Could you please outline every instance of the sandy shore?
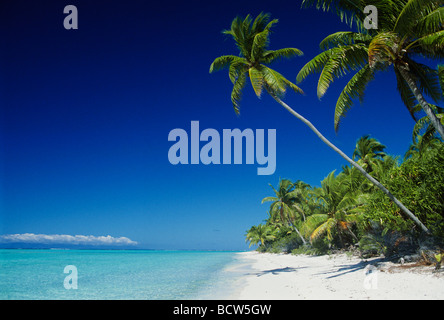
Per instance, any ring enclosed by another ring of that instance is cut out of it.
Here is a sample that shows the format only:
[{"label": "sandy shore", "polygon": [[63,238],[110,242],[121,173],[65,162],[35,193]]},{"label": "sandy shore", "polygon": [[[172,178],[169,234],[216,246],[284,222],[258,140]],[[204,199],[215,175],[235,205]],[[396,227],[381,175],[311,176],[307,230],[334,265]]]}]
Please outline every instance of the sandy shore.
[{"label": "sandy shore", "polygon": [[408,268],[382,261],[377,258],[366,260],[344,255],[322,256],[315,256],[275,254],[262,254],[255,252],[239,253],[241,262],[240,266],[245,272],[240,282],[240,289],[229,298],[246,300],[255,299],[408,299],[444,299],[444,272],[432,273],[433,267]]}]

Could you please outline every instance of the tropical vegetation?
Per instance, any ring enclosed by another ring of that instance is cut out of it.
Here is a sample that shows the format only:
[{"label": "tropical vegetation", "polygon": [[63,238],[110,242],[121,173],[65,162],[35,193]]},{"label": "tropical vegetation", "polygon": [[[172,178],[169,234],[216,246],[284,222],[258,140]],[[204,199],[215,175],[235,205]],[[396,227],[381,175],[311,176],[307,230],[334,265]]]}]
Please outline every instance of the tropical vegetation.
[{"label": "tropical vegetation", "polygon": [[[365,88],[379,70],[394,70],[400,97],[415,122],[412,132],[412,144],[403,156],[394,157],[385,152],[386,146],[370,135],[359,138],[351,158],[329,141],[311,122],[295,111],[282,100],[288,87],[297,93],[303,93],[302,89],[269,66],[273,61],[303,55],[300,50],[292,47],[276,50],[269,49],[271,27],[277,23],[277,19],[271,20],[270,15],[261,13],[253,20],[250,15],[234,19],[229,30],[223,32],[234,39],[240,55],[227,55],[216,58],[210,66],[210,73],[226,68],[233,86],[231,99],[235,112],[239,114],[242,92],[249,80],[255,93],[259,98],[265,92],[294,116],[305,124],[326,144],[349,163],[340,170],[331,170],[316,187],[299,180],[281,179],[270,195],[262,199],[262,203],[269,203],[268,216],[263,222],[246,231],[246,241],[257,246],[259,251],[284,252],[325,252],[329,250],[356,247],[367,254],[390,254],[405,246],[414,246],[425,241],[442,244],[444,236],[444,109],[438,105],[444,100],[444,66],[428,64],[439,62],[444,58],[444,0],[303,0],[302,7],[315,6],[319,9],[336,12],[350,29],[327,36],[320,44],[322,52],[304,65],[296,79],[298,84],[312,74],[320,73],[317,93],[321,99],[335,79],[354,73],[337,100],[333,122],[335,131],[357,98],[363,103]],[[378,10],[378,28],[369,28],[365,24],[365,7],[373,4]],[[435,104],[428,104],[429,98]]]},{"label": "tropical vegetation", "polygon": [[[274,193],[281,191],[282,197],[277,200],[275,195],[263,199],[263,203],[267,201],[271,202],[268,216],[263,223],[274,236],[258,246],[258,251],[281,252],[303,252],[324,253],[330,250],[348,248],[352,246],[366,253],[396,253],[401,244],[409,243],[412,250],[422,242],[424,233],[395,205],[378,189],[373,186],[353,167],[344,166],[338,174],[335,169],[327,174],[317,187],[298,181],[294,182],[288,179],[281,179]],[[441,243],[444,238],[444,169],[444,144],[440,139],[438,143],[430,144],[428,148],[415,151],[404,161],[386,154],[384,146],[374,138],[365,136],[357,140],[355,154],[362,152],[364,146],[373,145],[364,156],[356,160],[364,166],[366,162],[371,163],[373,167],[367,166],[400,200],[411,208],[431,232],[434,243]],[[295,192],[297,185],[304,185],[304,192]],[[281,202],[285,203],[285,214],[280,214]],[[298,229],[305,241],[296,236]]]}]

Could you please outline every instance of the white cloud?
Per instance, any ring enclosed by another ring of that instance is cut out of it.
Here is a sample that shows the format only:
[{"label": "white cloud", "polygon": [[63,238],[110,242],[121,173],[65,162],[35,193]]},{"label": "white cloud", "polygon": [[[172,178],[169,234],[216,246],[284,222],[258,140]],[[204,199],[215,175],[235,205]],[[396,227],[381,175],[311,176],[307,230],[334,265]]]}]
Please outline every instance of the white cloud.
[{"label": "white cloud", "polygon": [[113,237],[109,235],[105,236],[79,235],[69,235],[57,234],[51,235],[41,234],[26,233],[22,234],[16,234],[0,235],[0,243],[31,243],[54,244],[90,245],[135,245],[138,243],[126,237]]}]

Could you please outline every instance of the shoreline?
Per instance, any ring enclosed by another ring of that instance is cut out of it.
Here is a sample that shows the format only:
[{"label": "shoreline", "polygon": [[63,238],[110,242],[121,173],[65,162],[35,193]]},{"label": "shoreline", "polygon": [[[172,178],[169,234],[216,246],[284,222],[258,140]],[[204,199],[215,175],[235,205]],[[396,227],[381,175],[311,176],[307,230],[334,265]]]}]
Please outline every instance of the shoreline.
[{"label": "shoreline", "polygon": [[248,252],[235,253],[239,256],[239,264],[228,269],[225,271],[238,273],[235,290],[226,298],[236,300],[295,300],[304,299],[327,300],[347,300],[351,299],[366,300],[389,300],[428,299],[437,300],[444,299],[444,272],[432,273],[434,266],[410,268],[384,261],[380,258],[362,259],[341,254],[318,256],[260,253],[252,251]]}]

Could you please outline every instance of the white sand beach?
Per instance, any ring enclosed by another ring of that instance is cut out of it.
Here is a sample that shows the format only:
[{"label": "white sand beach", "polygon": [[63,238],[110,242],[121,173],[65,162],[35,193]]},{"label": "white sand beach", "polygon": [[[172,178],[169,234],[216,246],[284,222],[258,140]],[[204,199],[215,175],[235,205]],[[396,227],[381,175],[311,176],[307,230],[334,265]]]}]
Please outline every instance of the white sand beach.
[{"label": "white sand beach", "polygon": [[259,253],[255,252],[239,253],[244,268],[250,265],[251,271],[247,271],[241,282],[241,288],[229,298],[246,300],[257,299],[376,299],[444,299],[444,272],[432,273],[434,266],[409,268],[407,264],[402,267],[398,264],[380,261],[383,259],[374,258],[366,260],[341,254],[329,256],[314,256]]}]

